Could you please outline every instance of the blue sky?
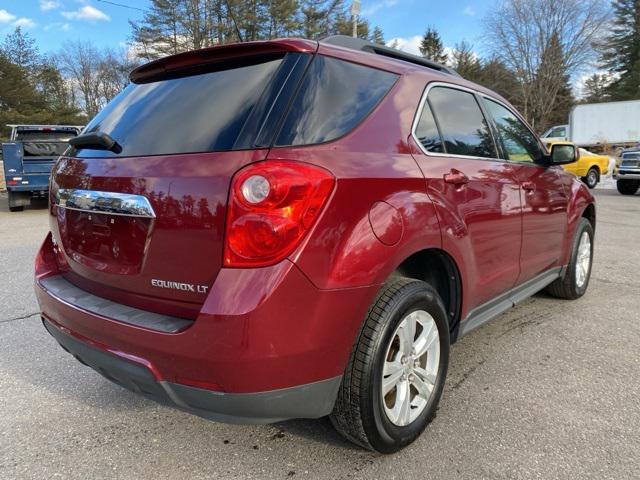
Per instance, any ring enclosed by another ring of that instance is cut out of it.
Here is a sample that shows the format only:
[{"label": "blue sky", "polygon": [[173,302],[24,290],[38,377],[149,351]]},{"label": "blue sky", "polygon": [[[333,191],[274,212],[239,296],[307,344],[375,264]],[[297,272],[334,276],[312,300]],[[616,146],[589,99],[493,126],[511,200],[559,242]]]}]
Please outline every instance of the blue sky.
[{"label": "blue sky", "polygon": [[[91,40],[98,46],[118,48],[128,41],[130,30],[128,21],[141,19],[144,10],[150,3],[146,0],[0,0],[0,37],[4,37],[19,24],[35,38],[41,51],[48,52],[58,50],[65,40]],[[433,26],[440,32],[446,46],[451,47],[461,40],[466,40],[474,44],[476,50],[482,52],[481,23],[488,10],[495,4],[495,0],[446,0],[362,0],[362,15],[372,23],[381,27],[388,41],[398,37],[401,48],[417,53],[417,45],[420,37],[428,26]],[[124,8],[108,2],[119,3],[132,8]]]}]

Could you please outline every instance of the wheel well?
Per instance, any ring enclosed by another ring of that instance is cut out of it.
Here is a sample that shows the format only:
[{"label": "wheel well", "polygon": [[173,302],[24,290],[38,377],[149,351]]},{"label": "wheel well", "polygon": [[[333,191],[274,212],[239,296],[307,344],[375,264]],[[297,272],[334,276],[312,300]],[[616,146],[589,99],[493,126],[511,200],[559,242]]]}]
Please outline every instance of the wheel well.
[{"label": "wheel well", "polygon": [[582,217],[587,219],[591,224],[595,232],[596,224],[596,219],[595,208],[593,204],[589,204],[585,209],[583,212]]},{"label": "wheel well", "polygon": [[454,261],[446,252],[436,249],[426,249],[413,254],[400,264],[394,274],[427,282],[436,290],[442,299],[447,310],[452,343],[456,340],[459,328],[462,293],[462,289],[459,271]]},{"label": "wheel well", "polygon": [[601,172],[600,171],[600,167],[597,165],[594,165],[590,166],[589,170],[596,170],[596,172],[597,172],[599,176]]}]

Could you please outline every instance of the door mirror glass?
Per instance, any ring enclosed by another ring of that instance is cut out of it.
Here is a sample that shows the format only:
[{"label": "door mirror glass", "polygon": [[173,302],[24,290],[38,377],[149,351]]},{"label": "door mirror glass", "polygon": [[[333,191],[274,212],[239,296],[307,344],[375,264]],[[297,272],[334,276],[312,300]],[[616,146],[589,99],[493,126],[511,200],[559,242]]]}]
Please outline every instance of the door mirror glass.
[{"label": "door mirror glass", "polygon": [[572,163],[578,160],[578,150],[575,145],[563,144],[556,144],[552,146],[550,159],[551,159],[550,163],[553,165],[560,165]]}]

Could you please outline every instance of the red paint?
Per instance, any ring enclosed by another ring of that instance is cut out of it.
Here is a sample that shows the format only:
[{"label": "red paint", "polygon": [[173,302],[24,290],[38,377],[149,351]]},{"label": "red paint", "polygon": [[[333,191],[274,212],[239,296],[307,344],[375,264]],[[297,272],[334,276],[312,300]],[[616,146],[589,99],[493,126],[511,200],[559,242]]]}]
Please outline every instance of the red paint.
[{"label": "red paint", "polygon": [[401,240],[403,232],[403,226],[402,217],[398,210],[386,202],[376,202],[372,207],[369,213],[369,219],[372,230],[378,239],[384,244],[388,246],[394,246]]},{"label": "red paint", "polygon": [[[122,223],[115,238],[130,242],[125,260],[106,261],[113,240],[82,247],[82,234],[106,227],[84,218],[73,218],[53,207],[50,213],[52,236],[45,241],[36,261],[36,277],[62,273],[71,282],[99,296],[141,309],[196,319],[193,326],[177,334],[164,334],[97,317],[54,299],[39,286],[35,288],[43,314],[77,338],[147,365],[159,378],[196,385],[210,385],[228,392],[257,392],[308,383],[342,374],[360,325],[379,288],[405,259],[424,249],[441,249],[455,262],[462,281],[461,318],[471,310],[547,268],[566,265],[576,224],[593,198],[582,184],[559,169],[495,161],[425,156],[409,134],[422,92],[430,81],[455,83],[495,95],[466,81],[390,59],[313,42],[281,41],[214,49],[180,56],[147,67],[170,68],[172,63],[267,50],[314,51],[401,74],[391,91],[358,128],[339,140],[322,145],[261,150],[132,158],[62,159],[53,171],[53,188],[78,188],[145,195],[158,215],[153,224]],[[279,159],[302,162],[322,168],[336,178],[332,194],[287,259],[259,268],[222,268],[228,198],[233,176],[248,164]],[[150,284],[153,278],[208,286],[208,293],[160,290]],[[151,241],[140,243],[134,234],[149,232]]]}]

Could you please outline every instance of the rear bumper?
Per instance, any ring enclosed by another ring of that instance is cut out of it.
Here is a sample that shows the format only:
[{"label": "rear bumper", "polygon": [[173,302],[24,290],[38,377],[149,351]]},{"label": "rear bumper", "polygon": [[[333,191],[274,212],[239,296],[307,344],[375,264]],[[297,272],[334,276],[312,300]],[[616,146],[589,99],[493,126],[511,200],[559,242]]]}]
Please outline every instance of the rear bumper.
[{"label": "rear bumper", "polygon": [[[359,328],[378,286],[338,290],[320,290],[290,261],[259,269],[221,269],[196,319],[184,328],[171,331],[140,321],[126,320],[140,317],[128,307],[103,298],[104,305],[97,299],[71,292],[70,296],[55,290],[46,280],[61,274],[57,269],[48,237],[36,260],[36,295],[48,330],[64,345],[69,337],[76,342],[65,348],[103,374],[114,369],[103,364],[114,357],[128,367],[116,369],[126,373],[104,375],[111,379],[125,377],[118,382],[127,386],[131,364],[137,367],[135,377],[144,379],[148,392],[141,388],[140,392],[160,400],[167,397],[172,405],[206,417],[230,422],[262,423],[291,418],[317,418],[330,413],[337,394],[337,389]],[[104,353],[97,362],[75,353],[77,342]],[[54,335],[58,331],[67,336]]]},{"label": "rear bumper", "polygon": [[640,180],[640,170],[618,170],[615,176],[616,180]]},{"label": "rear bumper", "polygon": [[[18,174],[5,174],[5,179],[8,191],[22,192],[43,191],[43,192],[48,191],[50,174],[31,174],[22,173]],[[11,185],[9,182],[15,178],[20,178],[15,185]]]},{"label": "rear bumper", "polygon": [[213,420],[229,423],[271,423],[291,418],[318,418],[330,413],[341,381],[341,377],[285,389],[251,394],[227,394],[173,383],[166,381],[157,381],[152,372],[143,365],[92,346],[67,333],[50,321],[43,318],[43,324],[47,330],[65,350],[82,363],[94,369],[108,379],[136,393],[141,394],[158,402]]}]

